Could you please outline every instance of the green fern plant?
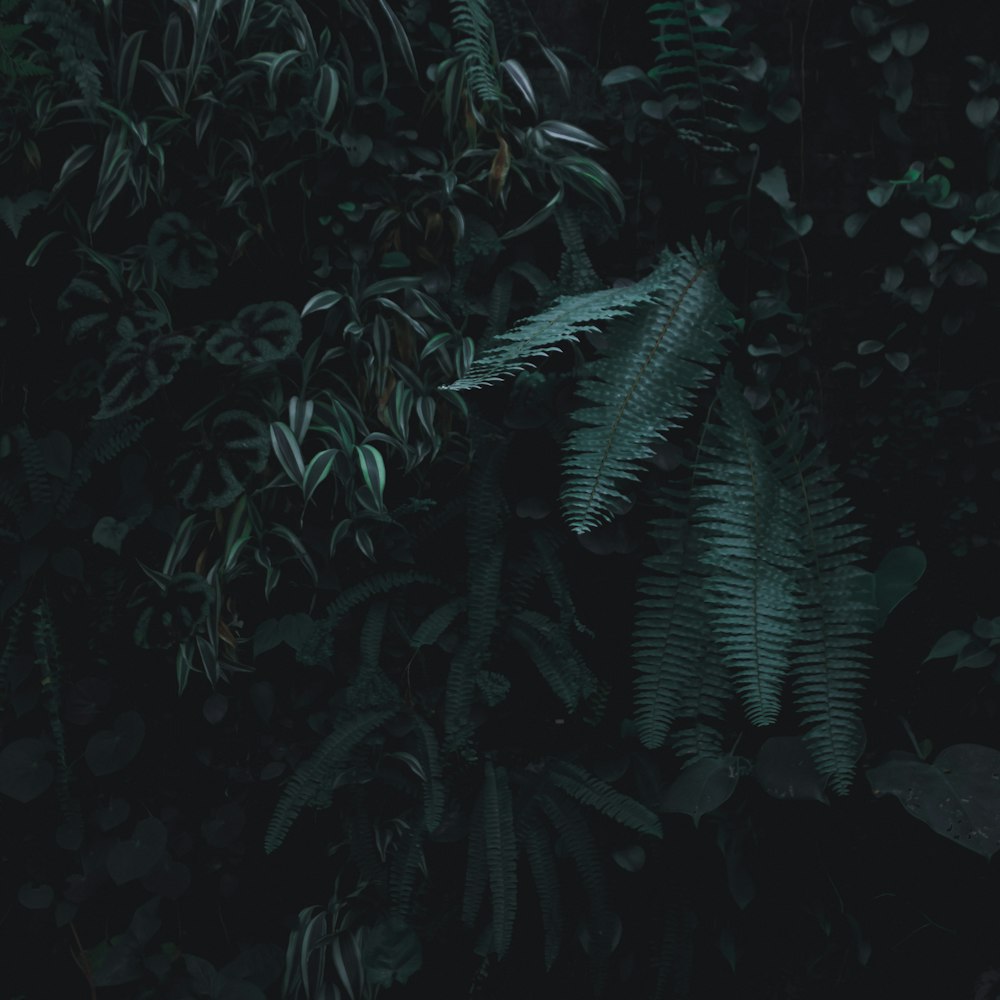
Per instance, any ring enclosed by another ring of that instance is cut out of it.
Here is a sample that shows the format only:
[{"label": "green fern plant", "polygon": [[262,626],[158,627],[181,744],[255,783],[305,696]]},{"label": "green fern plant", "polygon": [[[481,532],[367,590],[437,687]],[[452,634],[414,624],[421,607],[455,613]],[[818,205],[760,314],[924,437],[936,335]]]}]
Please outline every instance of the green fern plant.
[{"label": "green fern plant", "polygon": [[503,105],[503,96],[497,69],[499,58],[493,23],[490,12],[488,0],[451,0],[452,22],[454,28],[461,36],[454,47],[464,60],[465,73],[469,88],[477,100],[484,104]]},{"label": "green fern plant", "polygon": [[736,130],[735,118],[740,108],[732,101],[738,90],[731,81],[734,76],[733,59],[736,53],[724,24],[726,10],[708,6],[700,0],[665,0],[649,7],[650,22],[659,31],[655,40],[659,47],[655,65],[649,72],[650,77],[661,81],[671,120],[682,139],[711,151],[732,152],[738,148],[727,138]]},{"label": "green fern plant", "polygon": [[646,746],[659,747],[679,718],[688,725],[675,734],[679,750],[692,758],[719,753],[718,737],[711,720],[720,718],[730,689],[738,694],[748,719],[755,725],[772,725],[782,708],[785,679],[790,676],[814,761],[839,794],[848,791],[860,747],[858,702],[865,676],[866,646],[875,622],[867,573],[858,565],[864,554],[861,529],[846,520],[852,510],[821,460],[822,448],[803,451],[804,431],[790,416],[781,415],[764,424],[754,416],[729,368],[720,382],[714,420],[708,426],[690,482],[687,510],[674,507],[675,519],[656,523],[653,533],[667,549],[645,561],[652,573],[643,582],[635,635],[637,727]]},{"label": "green fern plant", "polygon": [[649,836],[662,837],[661,822],[652,811],[570,760],[553,757],[510,772],[489,758],[485,760],[483,782],[471,817],[462,913],[464,923],[475,926],[488,888],[490,896],[490,951],[502,958],[509,947],[516,914],[518,890],[517,857],[523,847],[542,910],[546,968],[550,968],[559,955],[566,914],[562,902],[555,846],[558,842],[573,864],[588,907],[583,923],[591,946],[589,952],[598,970],[610,954],[611,939],[605,934],[613,922],[597,840],[579,805],[598,811],[617,823]]},{"label": "green fern plant", "polygon": [[73,79],[79,89],[85,103],[89,107],[95,106],[100,99],[102,78],[100,65],[107,63],[107,58],[99,43],[93,26],[85,20],[81,13],[61,0],[32,0],[31,6],[24,18],[26,24],[38,23],[55,43],[55,54],[60,64],[60,73],[64,76]]},{"label": "green fern plant", "polygon": [[25,0],[0,0],[0,82],[4,94],[17,80],[37,77],[50,74],[52,70],[33,61],[37,51],[34,47],[30,49],[20,40],[30,26],[23,23],[11,23],[15,13]]},{"label": "green fern plant", "polygon": [[550,308],[524,321],[486,346],[462,377],[444,388],[465,389],[481,387],[533,366],[532,358],[555,351],[562,342],[576,343],[583,333],[599,333],[597,321],[609,322],[605,355],[583,367],[579,394],[592,405],[576,410],[578,424],[566,443],[564,462],[566,480],[561,497],[571,530],[580,534],[610,520],[628,499],[616,484],[637,479],[642,460],[653,456],[653,444],[687,417],[697,389],[707,381],[711,367],[721,359],[732,320],[729,304],[719,289],[715,274],[722,247],[707,240],[704,248],[664,252],[652,273],[634,285],[560,297]]}]

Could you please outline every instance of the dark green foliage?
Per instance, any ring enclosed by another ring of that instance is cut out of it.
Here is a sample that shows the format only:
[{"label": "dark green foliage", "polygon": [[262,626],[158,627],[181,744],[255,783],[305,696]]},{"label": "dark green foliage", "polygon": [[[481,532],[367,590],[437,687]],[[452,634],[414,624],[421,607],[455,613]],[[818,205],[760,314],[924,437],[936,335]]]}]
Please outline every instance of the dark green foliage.
[{"label": "dark green foliage", "polygon": [[658,30],[656,41],[659,47],[656,63],[648,75],[662,83],[667,113],[682,138],[708,150],[720,152],[736,152],[736,147],[731,138],[736,131],[735,119],[738,106],[734,101],[737,91],[733,83],[736,49],[731,45],[724,23],[728,7],[713,7],[696,0],[671,0],[652,4],[648,9],[651,24]]},{"label": "dark green foliage", "polygon": [[[0,789],[13,909],[4,923],[10,997],[76,995],[393,998],[415,996],[860,996],[926,992],[931,955],[954,991],[983,992],[997,880],[976,865],[1000,843],[995,741],[997,612],[978,605],[995,570],[996,422],[989,354],[1000,225],[997,37],[987,13],[884,0],[846,5],[762,5],[686,0],[642,6],[485,0],[138,4],[0,0],[0,241],[5,263],[0,368]],[[77,985],[46,981],[65,966]]]},{"label": "dark green foliage", "polygon": [[269,854],[280,846],[297,815],[305,805],[326,798],[329,789],[335,787],[336,780],[346,767],[351,755],[362,741],[397,711],[396,707],[370,709],[342,722],[323,741],[310,759],[297,770],[285,789],[268,826],[264,848]]}]

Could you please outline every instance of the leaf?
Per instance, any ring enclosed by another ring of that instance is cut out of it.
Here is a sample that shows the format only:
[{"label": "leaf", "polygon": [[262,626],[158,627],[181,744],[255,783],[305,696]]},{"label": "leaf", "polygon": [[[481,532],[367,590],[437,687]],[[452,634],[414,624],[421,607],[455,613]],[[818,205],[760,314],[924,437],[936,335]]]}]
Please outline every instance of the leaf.
[{"label": "leaf", "polygon": [[134,759],[144,739],[145,727],[141,716],[136,710],[128,710],[118,715],[111,730],[102,730],[92,735],[88,741],[85,753],[85,758],[92,773],[97,776],[109,774],[123,769]]},{"label": "leaf", "polygon": [[560,121],[549,120],[541,123],[537,126],[537,130],[542,132],[549,138],[561,141],[580,144],[586,147],[601,150],[606,150],[607,146],[584,130],[568,123]]},{"label": "leaf", "polygon": [[960,744],[943,749],[933,764],[925,763],[911,755],[888,761],[868,770],[867,775],[874,794],[878,796],[889,794],[896,796],[907,810],[937,833],[989,859],[1000,849],[1000,750],[974,744]]},{"label": "leaf", "polygon": [[885,345],[881,341],[871,340],[864,340],[857,345],[857,353],[860,355],[869,355],[882,351]]},{"label": "leaf", "polygon": [[383,494],[386,481],[386,472],[383,457],[376,447],[369,444],[355,445],[355,452],[365,483],[379,507],[383,507]]},{"label": "leaf", "polygon": [[310,461],[304,472],[301,485],[304,502],[308,502],[312,495],[318,487],[329,475],[333,467],[336,457],[340,452],[336,449],[326,449],[316,454]]},{"label": "leaf", "polygon": [[343,293],[331,290],[327,290],[318,293],[310,298],[302,309],[299,318],[303,318],[313,312],[325,311],[335,305],[344,298]]},{"label": "leaf", "polygon": [[258,363],[279,361],[289,356],[298,345],[302,332],[300,315],[289,303],[282,301],[270,301],[243,307],[233,320],[223,324],[206,341],[205,347],[209,354],[221,364],[231,366],[244,366]]},{"label": "leaf", "polygon": [[340,84],[339,77],[335,68],[327,63],[320,67],[319,74],[319,79],[316,84],[313,95],[314,106],[319,119],[319,127],[325,130],[336,107],[340,90]]},{"label": "leaf", "polygon": [[853,238],[858,234],[870,217],[870,214],[866,212],[856,212],[845,218],[843,226],[844,231],[848,238]]},{"label": "leaf", "polygon": [[624,848],[613,850],[612,855],[615,862],[624,870],[630,872],[638,872],[644,867],[646,859],[646,852],[642,846],[636,844]]},{"label": "leaf", "polygon": [[633,65],[625,65],[612,70],[601,79],[601,86],[615,86],[626,82],[639,81],[651,86],[651,82],[645,70]]},{"label": "leaf", "polygon": [[923,21],[909,24],[897,25],[893,27],[890,34],[892,45],[902,56],[911,57],[919,52],[925,45],[929,37],[929,27]]},{"label": "leaf", "polygon": [[286,473],[293,482],[302,487],[304,478],[305,467],[299,444],[293,431],[284,422],[275,422],[270,425],[270,436],[273,449]]},{"label": "leaf", "polygon": [[109,851],[107,857],[107,869],[113,880],[118,885],[140,878],[151,872],[163,859],[167,842],[167,829],[158,818],[149,817],[138,822],[130,838],[118,841]]},{"label": "leaf", "polygon": [[148,252],[158,272],[165,280],[179,288],[195,288],[209,286],[215,279],[218,272],[216,264],[218,253],[216,246],[206,235],[196,228],[187,216],[179,212],[170,212],[157,219],[151,227],[147,239]]},{"label": "leaf", "polygon": [[931,221],[929,213],[921,213],[911,218],[900,218],[900,225],[903,230],[916,238],[921,239],[926,238],[929,234],[931,226]]},{"label": "leaf", "polygon": [[16,240],[19,236],[23,220],[33,211],[48,202],[49,196],[47,192],[34,190],[21,195],[13,201],[7,197],[0,197],[0,217],[10,230]]},{"label": "leaf", "polygon": [[501,68],[508,73],[534,114],[538,115],[538,106],[529,76],[521,64],[516,59],[508,58],[500,63]]},{"label": "leaf", "polygon": [[900,546],[889,551],[883,558],[875,572],[876,588],[876,601],[879,617],[879,624],[884,623],[885,619],[898,604],[915,590],[916,583],[923,575],[927,566],[927,559],[923,552],[915,546]]},{"label": "leaf", "polygon": [[789,194],[785,169],[779,165],[769,169],[761,174],[756,187],[766,194],[780,206],[784,208],[790,208],[794,206]]},{"label": "leaf", "polygon": [[664,811],[684,813],[691,816],[697,826],[701,817],[723,805],[733,793],[738,782],[739,774],[736,757],[731,756],[705,758],[697,761],[684,769],[666,792],[661,806]]},{"label": "leaf", "polygon": [[41,740],[31,736],[11,741],[0,753],[0,793],[23,803],[31,801],[44,793],[51,784],[54,776],[54,767],[45,759],[47,751],[46,744]]},{"label": "leaf", "polygon": [[992,96],[978,95],[969,100],[966,106],[966,115],[969,120],[976,128],[985,129],[994,121],[1000,108],[1000,101]]}]

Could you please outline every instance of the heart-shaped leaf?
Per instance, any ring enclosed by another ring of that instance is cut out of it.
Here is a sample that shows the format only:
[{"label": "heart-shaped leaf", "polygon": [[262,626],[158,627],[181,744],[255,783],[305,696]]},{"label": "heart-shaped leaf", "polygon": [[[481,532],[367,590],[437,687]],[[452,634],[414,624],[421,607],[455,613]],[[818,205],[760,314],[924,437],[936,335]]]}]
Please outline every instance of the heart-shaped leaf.
[{"label": "heart-shaped leaf", "polygon": [[940,753],[933,764],[925,763],[911,754],[902,755],[870,769],[866,774],[876,796],[890,794],[897,797],[908,811],[941,835],[989,859],[1000,849],[1000,750],[974,744],[960,744],[948,748]]},{"label": "heart-shaped leaf", "polygon": [[136,710],[129,710],[120,714],[116,719],[112,730],[101,730],[90,737],[85,752],[85,759],[93,774],[99,776],[113,773],[122,769],[132,761],[138,752],[145,735],[145,726],[141,716]]},{"label": "heart-shaped leaf", "polygon": [[45,758],[47,750],[46,745],[42,740],[30,736],[10,742],[0,753],[0,792],[22,803],[31,801],[44,793],[53,780],[54,768]]},{"label": "heart-shaped leaf", "polygon": [[155,817],[149,817],[138,822],[130,838],[120,841],[109,850],[107,858],[107,869],[115,883],[119,885],[141,877],[152,871],[163,857],[167,841],[167,830],[163,823]]}]

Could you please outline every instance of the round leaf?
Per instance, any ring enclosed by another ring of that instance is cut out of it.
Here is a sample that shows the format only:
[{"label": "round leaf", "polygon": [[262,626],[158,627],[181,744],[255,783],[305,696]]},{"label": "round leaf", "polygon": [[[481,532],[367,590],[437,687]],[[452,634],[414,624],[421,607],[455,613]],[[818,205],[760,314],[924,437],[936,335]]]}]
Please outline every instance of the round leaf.
[{"label": "round leaf", "polygon": [[116,772],[124,768],[136,755],[142,743],[145,732],[144,722],[140,714],[134,710],[129,710],[119,715],[115,721],[113,730],[102,730],[92,735],[88,742],[85,752],[85,759],[93,774],[99,776]]},{"label": "round leaf", "polygon": [[978,95],[969,100],[966,106],[966,114],[970,122],[977,128],[984,129],[992,123],[1000,109],[1000,101],[996,98],[985,95]]},{"label": "round leaf", "polygon": [[53,780],[54,768],[45,758],[46,746],[41,739],[27,737],[10,742],[0,753],[0,792],[22,803],[29,802],[44,793]]},{"label": "round leaf", "polygon": [[929,37],[929,28],[925,23],[917,22],[917,23],[898,25],[892,28],[891,39],[893,47],[903,56],[910,57],[918,53],[925,45]]},{"label": "round leaf", "polygon": [[155,817],[149,817],[138,822],[131,837],[120,841],[110,849],[107,858],[108,871],[115,883],[120,885],[126,882],[142,877],[153,870],[163,857],[167,841],[167,830],[163,823]]},{"label": "round leaf", "polygon": [[698,761],[684,769],[666,792],[662,805],[663,811],[685,813],[691,816],[697,824],[702,816],[718,808],[729,799],[736,787],[739,777],[736,757],[727,756],[718,758],[706,758]]}]

